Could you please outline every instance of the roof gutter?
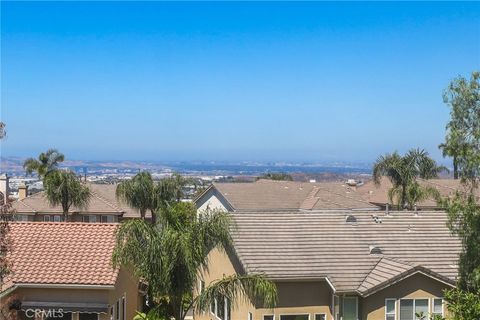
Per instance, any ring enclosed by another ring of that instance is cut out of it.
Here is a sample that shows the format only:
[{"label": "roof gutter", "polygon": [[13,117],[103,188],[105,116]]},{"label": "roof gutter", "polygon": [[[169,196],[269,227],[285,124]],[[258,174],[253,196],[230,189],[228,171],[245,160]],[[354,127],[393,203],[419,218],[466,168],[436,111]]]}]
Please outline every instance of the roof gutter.
[{"label": "roof gutter", "polygon": [[37,288],[50,289],[81,289],[86,290],[84,289],[95,290],[114,290],[116,286],[112,285],[92,285],[70,284],[49,284],[27,283],[19,283],[0,293],[0,297],[6,296],[16,289],[19,288],[33,289]]}]

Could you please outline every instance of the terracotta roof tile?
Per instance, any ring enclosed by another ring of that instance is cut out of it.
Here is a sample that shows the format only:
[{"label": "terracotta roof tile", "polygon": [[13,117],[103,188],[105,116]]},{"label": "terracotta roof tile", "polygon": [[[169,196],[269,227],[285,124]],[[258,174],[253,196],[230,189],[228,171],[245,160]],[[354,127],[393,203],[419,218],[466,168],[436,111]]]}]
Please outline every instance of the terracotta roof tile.
[{"label": "terracotta roof tile", "polygon": [[57,223],[33,222],[31,223],[12,223],[9,235],[13,241],[13,251],[7,256],[12,265],[12,271],[7,280],[8,286],[20,284],[60,284],[83,285],[114,285],[116,280],[118,271],[111,266],[111,258],[115,243],[115,230],[119,224],[93,223]]}]

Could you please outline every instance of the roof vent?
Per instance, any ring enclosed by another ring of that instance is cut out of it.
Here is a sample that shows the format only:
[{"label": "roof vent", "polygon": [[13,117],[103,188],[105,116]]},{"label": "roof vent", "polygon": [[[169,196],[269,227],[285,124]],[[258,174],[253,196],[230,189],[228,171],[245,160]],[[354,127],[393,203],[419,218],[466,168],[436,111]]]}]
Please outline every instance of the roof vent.
[{"label": "roof vent", "polygon": [[370,245],[369,248],[370,254],[382,254],[382,251],[380,247],[372,245]]},{"label": "roof vent", "polygon": [[382,219],[378,216],[374,215],[372,215],[372,217],[375,223],[380,224],[382,223]]},{"label": "roof vent", "polygon": [[353,215],[348,215],[346,218],[346,222],[349,223],[356,223],[357,221],[356,217]]}]

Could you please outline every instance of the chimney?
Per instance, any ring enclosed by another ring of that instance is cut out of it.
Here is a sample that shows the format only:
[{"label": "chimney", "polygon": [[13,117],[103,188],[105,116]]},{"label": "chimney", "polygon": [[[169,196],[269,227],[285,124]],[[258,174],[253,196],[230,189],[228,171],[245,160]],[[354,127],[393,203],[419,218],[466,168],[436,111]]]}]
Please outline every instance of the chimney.
[{"label": "chimney", "polygon": [[28,186],[22,183],[23,184],[20,184],[18,188],[18,192],[19,200],[21,200],[25,199],[28,195]]},{"label": "chimney", "polygon": [[4,174],[0,175],[0,204],[6,204],[8,201],[9,196],[10,192],[9,187],[9,178],[7,174]]}]

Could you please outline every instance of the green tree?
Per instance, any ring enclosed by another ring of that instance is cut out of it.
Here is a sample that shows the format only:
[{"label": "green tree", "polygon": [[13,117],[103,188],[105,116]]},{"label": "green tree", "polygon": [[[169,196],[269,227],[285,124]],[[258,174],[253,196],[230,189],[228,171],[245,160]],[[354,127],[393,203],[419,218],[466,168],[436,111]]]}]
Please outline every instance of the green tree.
[{"label": "green tree", "polygon": [[23,166],[28,175],[36,171],[39,177],[44,178],[53,171],[57,170],[59,163],[63,162],[65,158],[63,154],[56,149],[50,149],[45,152],[43,152],[37,157],[39,159],[29,158],[24,162]]},{"label": "green tree", "polygon": [[89,188],[79,180],[77,176],[72,172],[68,171],[54,170],[49,172],[47,177],[44,180],[45,195],[48,201],[52,206],[61,205],[62,207],[64,217],[64,221],[67,221],[69,211],[72,206],[74,206],[80,209],[84,209],[88,207],[89,202],[91,195]]},{"label": "green tree", "polygon": [[417,181],[418,178],[428,179],[437,177],[439,173],[447,169],[442,166],[438,166],[436,162],[430,157],[426,151],[418,149],[412,149],[403,156],[396,152],[380,156],[375,163],[373,167],[373,179],[376,184],[380,183],[382,176],[387,176],[393,186],[389,193],[390,201],[395,202],[399,208],[406,208],[413,209],[415,203],[431,196],[435,197],[439,196],[435,189],[421,186]]},{"label": "green tree", "polygon": [[156,212],[161,207],[167,206],[172,203],[180,201],[183,197],[183,188],[190,180],[183,177],[181,175],[175,174],[170,177],[162,179],[156,183],[149,172],[144,171],[137,174],[130,180],[123,181],[117,186],[116,193],[117,198],[133,208],[139,210],[142,219],[145,219],[147,211],[151,211],[152,223],[156,224]]},{"label": "green tree", "polygon": [[293,177],[290,175],[286,173],[267,173],[257,177],[256,181],[257,180],[264,179],[280,181],[293,181]]},{"label": "green tree", "polygon": [[230,233],[232,221],[228,213],[217,211],[206,211],[197,215],[197,211],[194,205],[190,203],[179,202],[171,205],[162,207],[158,212],[159,224],[150,224],[141,219],[133,219],[122,223],[117,233],[116,246],[112,259],[115,266],[125,265],[132,268],[136,276],[145,280],[148,285],[149,296],[157,305],[155,309],[162,317],[183,320],[191,307],[198,312],[207,310],[216,297],[224,297],[232,301],[242,297],[254,301],[261,301],[266,306],[273,306],[276,302],[276,286],[260,274],[231,276],[225,277],[211,284],[197,296],[192,295],[195,289],[199,290],[200,270],[207,267],[208,261],[208,254],[215,248],[227,250],[232,250],[232,239]]},{"label": "green tree", "polygon": [[6,135],[5,127],[5,123],[0,121],[0,139],[3,139]]},{"label": "green tree", "polygon": [[454,178],[461,178],[474,184],[478,183],[478,178],[480,174],[480,72],[473,72],[469,80],[463,77],[459,77],[453,80],[444,92],[443,97],[444,101],[450,108],[450,114],[451,118],[446,127],[447,131],[444,143],[439,146],[445,156],[449,156],[453,158],[454,173]]}]

